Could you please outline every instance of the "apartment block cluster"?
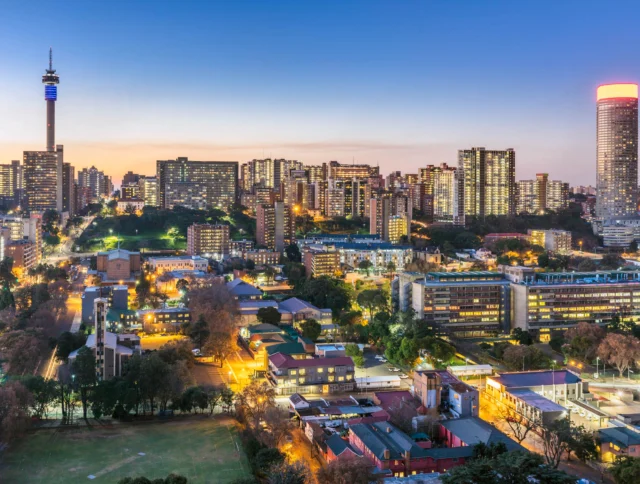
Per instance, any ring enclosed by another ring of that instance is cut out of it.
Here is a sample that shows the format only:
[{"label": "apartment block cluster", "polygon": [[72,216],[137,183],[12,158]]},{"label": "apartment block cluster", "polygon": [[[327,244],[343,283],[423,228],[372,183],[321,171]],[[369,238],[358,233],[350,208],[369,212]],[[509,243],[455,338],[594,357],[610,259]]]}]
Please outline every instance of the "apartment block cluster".
[{"label": "apartment block cluster", "polygon": [[540,336],[542,340],[548,340],[553,332],[565,330],[583,321],[603,325],[609,324],[614,316],[619,315],[626,321],[640,323],[640,271],[553,272],[539,273],[529,267],[513,266],[499,266],[500,273],[487,271],[448,273],[443,272],[419,273],[399,273],[392,285],[392,297],[401,311],[412,308],[420,318],[444,331],[463,337],[489,336],[519,328]]}]

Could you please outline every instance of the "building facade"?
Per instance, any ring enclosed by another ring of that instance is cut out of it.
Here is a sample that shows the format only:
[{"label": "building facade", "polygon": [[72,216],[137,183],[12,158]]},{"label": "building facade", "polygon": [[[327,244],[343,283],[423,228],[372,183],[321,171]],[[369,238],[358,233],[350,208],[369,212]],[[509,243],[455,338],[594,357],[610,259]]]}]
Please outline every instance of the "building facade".
[{"label": "building facade", "polygon": [[426,274],[424,280],[414,282],[412,288],[413,308],[417,316],[443,331],[453,333],[462,337],[481,336],[510,331],[511,305],[510,283],[501,273],[487,272],[471,272],[451,273],[435,272]]},{"label": "building facade", "polygon": [[238,163],[229,161],[191,161],[184,157],[179,157],[175,160],[158,160],[156,165],[158,185],[158,204],[161,208],[170,209],[177,205],[195,209],[201,209],[214,208],[226,210],[236,202],[236,192],[238,180]]},{"label": "building facade", "polygon": [[230,226],[223,224],[193,224],[187,228],[187,254],[192,256],[204,254],[219,260],[223,259],[230,254]]},{"label": "building facade", "polygon": [[306,278],[325,276],[329,276],[333,277],[340,268],[340,256],[337,250],[320,250],[307,248],[304,252],[303,259],[305,267]]},{"label": "building facade", "polygon": [[596,205],[596,216],[600,221],[621,216],[635,215],[637,211],[638,177],[638,84],[611,84],[598,86],[596,103],[597,113],[597,147],[596,151],[597,171],[596,188],[597,192]]},{"label": "building facade", "polygon": [[462,201],[459,205],[459,210],[463,211],[462,215],[482,217],[489,215],[505,216],[514,214],[516,209],[515,156],[515,151],[510,148],[506,150],[487,150],[482,147],[475,147],[468,150],[460,150],[458,156],[458,169],[462,172],[463,182],[458,196]]}]

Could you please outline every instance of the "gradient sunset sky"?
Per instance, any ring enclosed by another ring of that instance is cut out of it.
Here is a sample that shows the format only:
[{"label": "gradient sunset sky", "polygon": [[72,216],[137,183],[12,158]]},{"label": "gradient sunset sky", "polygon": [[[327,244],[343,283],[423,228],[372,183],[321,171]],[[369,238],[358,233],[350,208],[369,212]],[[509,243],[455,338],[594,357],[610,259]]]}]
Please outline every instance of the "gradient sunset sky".
[{"label": "gradient sunset sky", "polygon": [[45,107],[41,77],[47,65],[48,47],[54,46],[54,67],[60,75],[57,108],[57,143],[65,145],[65,158],[79,169],[94,164],[119,181],[126,171],[155,174],[155,160],[186,156],[195,160],[246,160],[271,156],[297,159],[309,164],[331,161],[379,164],[383,173],[398,169],[410,173],[427,164],[456,163],[457,149],[479,146],[495,149],[516,148],[517,179],[531,178],[538,171],[574,184],[595,184],[595,90],[599,83],[640,81],[639,2],[574,0],[538,1],[299,1],[66,1],[28,2],[8,0],[0,11],[0,163],[21,158],[23,150],[45,149]]}]

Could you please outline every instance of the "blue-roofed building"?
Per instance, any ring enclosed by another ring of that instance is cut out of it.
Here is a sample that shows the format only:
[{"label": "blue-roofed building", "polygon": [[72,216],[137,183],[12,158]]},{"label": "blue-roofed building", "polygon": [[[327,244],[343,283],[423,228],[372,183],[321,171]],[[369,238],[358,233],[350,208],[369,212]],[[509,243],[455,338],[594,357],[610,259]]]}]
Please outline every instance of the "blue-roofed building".
[{"label": "blue-roofed building", "polygon": [[626,456],[640,458],[640,433],[627,427],[611,427],[613,428],[599,429],[598,434],[600,442],[600,447],[599,451],[602,462],[613,462],[619,457]]},{"label": "blue-roofed building", "polygon": [[261,299],[263,294],[262,291],[258,289],[254,286],[239,278],[234,280],[227,283],[227,287],[233,295],[235,299],[240,301]]},{"label": "blue-roofed building", "polygon": [[568,405],[570,402],[584,399],[584,395],[588,392],[588,383],[582,381],[580,377],[568,370],[544,370],[540,371],[501,373],[496,376],[488,376],[486,380],[486,392],[489,397],[508,406],[528,418],[546,422],[566,416],[566,408],[560,404]]},{"label": "blue-roofed building", "polygon": [[430,449],[431,442],[417,442],[409,436],[390,423],[386,422],[365,423],[350,425],[349,443],[375,465],[379,472],[386,476],[404,477],[415,474],[438,472],[442,473],[453,467],[464,464],[465,460],[473,456],[473,445],[454,448],[444,448]]},{"label": "blue-roofed building", "polygon": [[524,448],[495,427],[477,417],[467,417],[458,419],[444,420],[440,422],[440,437],[450,448],[473,446],[481,443],[488,446],[501,443],[504,444],[509,452],[516,451],[525,451]]}]

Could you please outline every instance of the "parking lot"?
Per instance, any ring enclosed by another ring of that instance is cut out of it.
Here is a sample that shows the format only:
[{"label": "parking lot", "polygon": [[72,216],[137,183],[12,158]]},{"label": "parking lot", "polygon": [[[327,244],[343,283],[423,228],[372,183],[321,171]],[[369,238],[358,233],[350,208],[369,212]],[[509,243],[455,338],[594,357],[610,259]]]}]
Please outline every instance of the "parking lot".
[{"label": "parking lot", "polygon": [[401,377],[401,387],[406,388],[410,387],[412,382],[409,374],[400,370],[396,371],[391,371],[394,365],[376,358],[376,354],[368,350],[364,350],[365,366],[362,368],[355,368],[355,378],[390,376],[397,376]]}]

